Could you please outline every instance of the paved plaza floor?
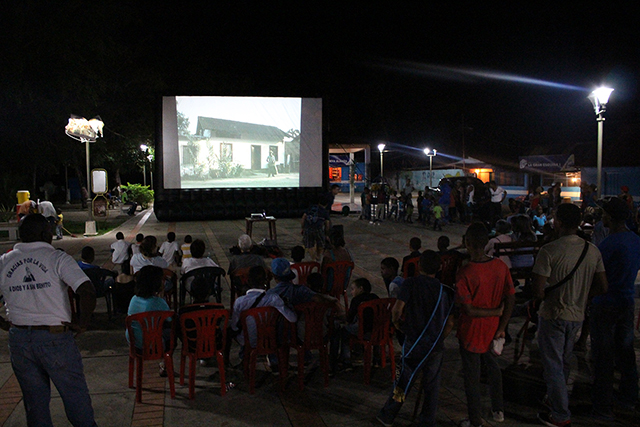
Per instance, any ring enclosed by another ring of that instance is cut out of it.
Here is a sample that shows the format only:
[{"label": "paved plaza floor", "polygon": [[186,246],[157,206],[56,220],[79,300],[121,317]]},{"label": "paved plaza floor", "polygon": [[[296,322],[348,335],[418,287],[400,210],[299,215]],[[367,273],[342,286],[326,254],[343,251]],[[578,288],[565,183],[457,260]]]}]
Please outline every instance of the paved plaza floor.
[{"label": "paved plaza floor", "polygon": [[[224,397],[220,397],[220,386],[215,367],[198,366],[197,371],[195,400],[188,400],[188,388],[176,382],[176,399],[170,398],[167,380],[158,377],[157,366],[149,365],[145,371],[143,404],[135,403],[135,390],[128,388],[128,345],[124,336],[124,314],[107,319],[105,300],[100,298],[89,330],[76,339],[83,355],[84,367],[98,426],[255,426],[354,427],[375,425],[374,417],[387,398],[392,386],[389,367],[374,369],[370,386],[364,384],[362,367],[357,364],[354,372],[338,373],[324,388],[320,370],[307,374],[304,392],[298,391],[296,371],[290,369],[285,392],[279,392],[278,378],[267,370],[264,362],[260,364],[255,395],[250,395],[241,371],[230,369],[226,378],[235,385]],[[332,223],[344,225],[347,247],[353,255],[356,265],[353,277],[367,277],[372,283],[374,292],[381,296],[386,294],[379,273],[379,261],[388,255],[400,259],[409,252],[408,243],[413,235],[422,238],[424,249],[436,249],[436,239],[443,234],[449,236],[453,245],[459,244],[466,227],[460,224],[447,225],[442,232],[436,232],[421,225],[385,221],[379,224],[371,224],[354,215],[332,217]],[[180,241],[187,234],[205,240],[210,256],[226,269],[230,258],[229,249],[245,229],[245,220],[182,222],[158,222],[151,209],[141,212],[104,236],[66,238],[52,243],[78,259],[81,248],[88,244],[96,249],[96,264],[111,268],[109,247],[118,231],[122,231],[129,242],[137,233],[156,236],[161,244],[168,231],[175,231]],[[544,408],[539,404],[541,375],[535,339],[526,342],[526,349],[518,372],[527,372],[514,380],[505,380],[506,422],[486,425],[517,426],[538,425],[535,414]],[[455,426],[467,416],[458,344],[454,333],[447,338],[438,416],[439,426]],[[640,412],[617,411],[617,421],[608,424],[594,421],[589,417],[591,364],[588,351],[575,353],[570,381],[572,389],[571,404],[574,426],[607,425],[640,426]],[[7,348],[7,333],[0,333],[0,379],[0,426],[25,426],[26,422],[20,391],[12,371]],[[293,246],[301,243],[300,219],[277,219],[278,243],[288,257]],[[410,426],[418,392],[414,388],[394,425]],[[69,426],[61,400],[53,388],[51,410],[55,426]],[[512,363],[514,344],[510,344],[499,360],[504,368]],[[266,223],[254,225],[253,236],[256,242],[268,235]],[[511,335],[515,335],[523,319],[514,319],[510,326]],[[84,212],[65,211],[65,218],[84,218]],[[179,371],[179,347],[174,354],[174,368]],[[2,252],[11,248],[12,242],[2,241],[0,245]],[[227,286],[222,301],[228,306],[229,295]],[[489,395],[485,392],[484,406],[489,410]],[[232,362],[237,359],[237,348],[232,349]],[[636,331],[636,347],[640,350]]]}]

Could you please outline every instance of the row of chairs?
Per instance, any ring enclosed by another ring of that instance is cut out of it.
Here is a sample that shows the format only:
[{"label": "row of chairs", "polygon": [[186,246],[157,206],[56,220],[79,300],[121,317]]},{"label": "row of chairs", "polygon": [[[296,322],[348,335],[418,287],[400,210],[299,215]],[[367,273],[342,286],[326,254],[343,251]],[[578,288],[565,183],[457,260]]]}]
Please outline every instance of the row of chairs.
[{"label": "row of chairs", "polygon": [[[151,311],[128,316],[125,321],[130,339],[129,366],[129,387],[133,388],[135,374],[136,401],[142,402],[142,388],[143,364],[145,360],[164,360],[168,375],[171,397],[175,398],[173,359],[176,326],[178,322],[182,342],[180,362],[180,385],[184,385],[186,362],[189,358],[189,399],[195,398],[195,376],[197,360],[215,358],[219,369],[222,397],[226,392],[224,355],[227,330],[230,314],[220,303],[186,305],[181,308],[178,320],[170,323],[170,338],[168,342],[163,334],[167,320],[178,315],[173,311]],[[324,378],[324,387],[328,386],[329,376],[329,360],[328,345],[333,323],[330,314],[331,307],[327,304],[312,302],[299,305],[295,307],[300,319],[304,321],[304,338],[298,336],[297,324],[291,324],[273,307],[253,308],[242,313],[241,322],[245,345],[243,361],[244,374],[248,381],[250,394],[254,394],[257,357],[261,355],[278,354],[280,374],[280,389],[284,391],[290,348],[296,348],[298,361],[298,386],[301,391],[304,387],[304,354],[312,350],[318,351]],[[351,345],[359,344],[364,346],[364,383],[370,384],[373,347],[380,346],[382,367],[386,367],[388,356],[393,380],[396,374],[391,317],[391,309],[396,300],[389,298],[383,298],[362,303],[359,307],[359,318],[363,319],[365,310],[372,310],[374,322],[372,332],[366,334],[361,321],[358,334],[352,338]],[[249,334],[248,321],[256,325],[256,345],[252,347]],[[142,330],[142,343],[135,343],[134,323]],[[286,329],[290,333],[281,333]]]}]

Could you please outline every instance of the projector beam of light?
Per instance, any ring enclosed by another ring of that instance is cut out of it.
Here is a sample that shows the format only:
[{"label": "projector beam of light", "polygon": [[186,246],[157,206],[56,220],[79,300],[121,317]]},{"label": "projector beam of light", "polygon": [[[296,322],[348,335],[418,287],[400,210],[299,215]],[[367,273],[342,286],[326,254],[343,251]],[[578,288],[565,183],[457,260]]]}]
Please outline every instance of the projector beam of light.
[{"label": "projector beam of light", "polygon": [[567,90],[580,91],[591,91],[589,89],[582,87],[538,79],[514,75],[500,72],[449,67],[411,62],[404,62],[392,63],[392,61],[387,60],[374,63],[372,65],[379,67],[397,71],[401,71],[447,80],[456,80],[471,83],[475,81],[475,78],[479,79],[504,81],[549,87]]}]

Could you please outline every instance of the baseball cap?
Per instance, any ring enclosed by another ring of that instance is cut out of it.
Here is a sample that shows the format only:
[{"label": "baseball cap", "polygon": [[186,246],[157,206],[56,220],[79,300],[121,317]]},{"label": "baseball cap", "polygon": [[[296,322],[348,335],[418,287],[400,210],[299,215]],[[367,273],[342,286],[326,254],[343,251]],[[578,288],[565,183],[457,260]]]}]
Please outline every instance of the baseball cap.
[{"label": "baseball cap", "polygon": [[271,270],[273,275],[278,279],[287,281],[291,280],[295,278],[295,274],[290,267],[290,263],[287,259],[283,258],[277,258],[272,261],[271,266]]}]

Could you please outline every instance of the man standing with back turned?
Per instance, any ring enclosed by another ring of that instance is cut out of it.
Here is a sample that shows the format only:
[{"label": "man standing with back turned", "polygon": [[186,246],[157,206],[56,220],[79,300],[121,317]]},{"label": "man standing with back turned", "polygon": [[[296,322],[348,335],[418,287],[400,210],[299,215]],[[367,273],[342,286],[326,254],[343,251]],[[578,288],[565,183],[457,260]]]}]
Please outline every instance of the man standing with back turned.
[{"label": "man standing with back turned", "polygon": [[[94,414],[83,371],[82,359],[74,339],[74,333],[79,334],[85,330],[96,303],[95,289],[73,258],[51,246],[52,236],[51,229],[46,219],[41,214],[30,214],[24,218],[19,230],[22,242],[15,245],[14,250],[0,257],[0,290],[4,296],[7,315],[10,323],[0,316],[0,327],[9,331],[9,343],[12,366],[22,390],[28,426],[53,427],[49,407],[51,397],[50,380],[54,383],[63,401],[68,419],[73,426],[95,426]],[[80,319],[72,320],[70,303],[67,290],[69,286],[80,298]]]},{"label": "man standing with back turned", "polygon": [[539,419],[546,426],[567,427],[571,426],[568,391],[566,385],[570,370],[569,362],[577,333],[580,329],[583,321],[587,302],[592,296],[607,292],[607,280],[601,254],[595,245],[586,242],[576,234],[581,221],[581,213],[578,206],[571,204],[560,204],[556,210],[554,225],[559,235],[558,239],[542,247],[537,256],[532,272],[533,278],[532,285],[534,296],[543,301],[539,310],[538,343],[541,356],[548,397],[547,401],[550,411],[537,414]]},{"label": "man standing with back turned", "polygon": [[[622,198],[614,197],[604,204],[603,224],[609,229],[609,236],[600,243],[598,247],[602,255],[608,282],[608,290],[606,294],[594,298],[591,310],[591,328],[592,352],[594,360],[593,415],[596,419],[612,420],[614,416],[613,411],[614,402],[630,410],[638,403],[638,375],[634,345],[634,310],[635,282],[640,265],[640,238],[628,229],[625,223],[629,217],[630,211],[627,203]],[[614,369],[620,371],[620,379],[617,395],[614,395]]]}]

